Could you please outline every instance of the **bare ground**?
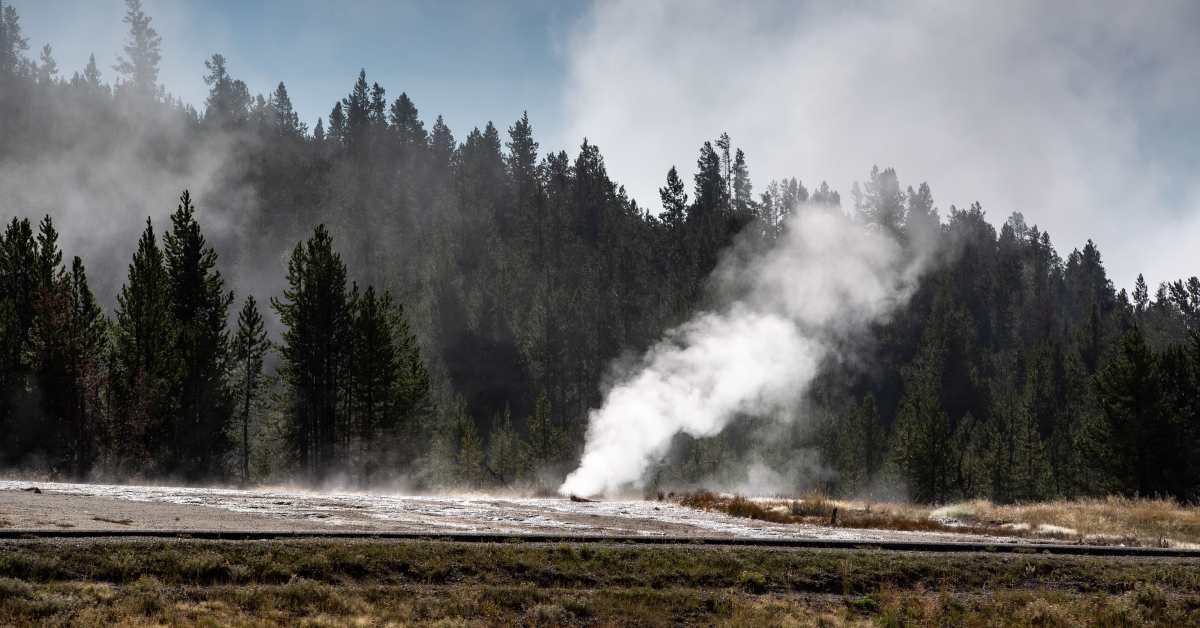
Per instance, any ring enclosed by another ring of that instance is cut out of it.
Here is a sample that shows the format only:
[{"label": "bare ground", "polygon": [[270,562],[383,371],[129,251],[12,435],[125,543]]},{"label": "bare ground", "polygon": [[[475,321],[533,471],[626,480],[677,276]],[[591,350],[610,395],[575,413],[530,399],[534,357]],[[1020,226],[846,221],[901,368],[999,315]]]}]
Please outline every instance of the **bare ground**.
[{"label": "bare ground", "polygon": [[234,489],[74,484],[0,480],[0,527],[17,529],[144,530],[344,531],[550,533],[702,537],[749,537],[804,538],[861,541],[975,541],[993,543],[1014,542],[1012,538],[919,531],[872,530],[760,521],[689,508],[670,502],[622,500],[581,503],[559,498],[502,497],[474,494],[431,496],[388,495],[344,492],[314,492],[295,489]]}]

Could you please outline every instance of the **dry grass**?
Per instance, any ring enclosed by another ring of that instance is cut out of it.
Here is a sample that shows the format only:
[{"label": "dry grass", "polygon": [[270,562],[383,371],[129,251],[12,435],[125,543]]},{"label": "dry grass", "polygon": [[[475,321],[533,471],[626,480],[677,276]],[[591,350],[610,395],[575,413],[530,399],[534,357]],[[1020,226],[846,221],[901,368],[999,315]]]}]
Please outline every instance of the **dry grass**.
[{"label": "dry grass", "polygon": [[1025,523],[1035,530],[1061,528],[1062,534],[1088,540],[1131,543],[1143,545],[1181,547],[1200,547],[1200,507],[1187,507],[1169,499],[1133,499],[1118,497],[997,506],[987,502],[972,503],[975,519],[1006,523]]},{"label": "dry grass", "polygon": [[1170,499],[1133,499],[1116,497],[1008,505],[996,505],[984,500],[955,503],[937,508],[903,503],[874,503],[846,500],[832,500],[818,494],[810,494],[794,500],[748,498],[701,491],[676,498],[680,504],[689,507],[777,523],[802,523],[856,528],[979,534],[1052,539],[1068,541],[1160,547],[1200,548],[1200,507],[1182,505]]},{"label": "dry grass", "polygon": [[118,519],[110,518],[102,516],[93,516],[91,520],[102,522],[121,525],[131,525],[133,522],[133,520],[128,518],[122,519]]},{"label": "dry grass", "polygon": [[306,626],[391,625],[661,626],[1026,625],[1197,625],[1200,620],[1200,574],[1189,561],[1178,559],[1108,559],[1027,555],[891,553],[868,550],[783,550],[678,546],[656,546],[298,540],[263,542],[177,541],[0,541],[0,625],[109,625]]},{"label": "dry grass", "polygon": [[[681,505],[702,510],[721,512],[734,516],[785,524],[803,524],[826,525],[862,529],[881,529],[911,531],[934,531],[964,533],[993,533],[1002,532],[970,525],[953,526],[929,517],[929,511],[896,504],[872,505],[829,499],[819,495],[810,495],[794,500],[757,500],[735,495],[720,495],[705,491],[683,495],[678,500]],[[1009,535],[1019,535],[1019,531],[1009,530]]]}]

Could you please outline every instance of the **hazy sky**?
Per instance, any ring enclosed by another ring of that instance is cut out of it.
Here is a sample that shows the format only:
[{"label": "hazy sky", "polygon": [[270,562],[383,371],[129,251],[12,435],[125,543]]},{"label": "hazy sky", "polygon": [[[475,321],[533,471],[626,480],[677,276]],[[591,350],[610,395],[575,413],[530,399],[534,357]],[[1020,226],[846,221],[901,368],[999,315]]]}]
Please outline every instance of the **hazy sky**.
[{"label": "hazy sky", "polygon": [[[424,2],[277,0],[143,0],[143,7],[162,38],[161,82],[174,94],[202,109],[208,88],[203,82],[204,61],[217,51],[225,56],[231,75],[246,82],[252,93],[268,94],[283,80],[302,119],[311,126],[318,117],[326,117],[336,100],[349,92],[360,69],[387,89],[389,100],[407,91],[429,127],[440,113],[461,140],[472,127],[494,119],[498,126],[511,124],[525,109],[541,127],[561,126],[561,89],[565,70],[563,48],[568,28],[588,6],[582,2],[532,1],[515,8],[496,2]],[[125,41],[124,0],[4,0],[18,10],[33,57],[44,43],[50,43],[62,72],[81,70],[93,52],[106,80],[114,79],[112,67]]]},{"label": "hazy sky", "polygon": [[[284,80],[302,116],[310,125],[349,90],[360,66],[393,97],[407,90],[428,125],[442,112],[458,138],[490,119],[502,128],[528,109],[544,150],[577,146],[584,135],[600,145],[611,174],[643,204],[658,209],[656,189],[673,163],[690,176],[699,143],[726,129],[746,152],[759,191],[771,177],[796,176],[810,186],[824,178],[844,194],[876,164],[896,167],[904,183],[929,181],[940,208],[980,201],[995,224],[1015,210],[1049,231],[1063,257],[1090,236],[1097,241],[1118,287],[1129,287],[1139,271],[1156,281],[1200,274],[1200,3],[1170,0],[1133,3],[1117,0],[1010,1],[981,3],[922,0],[815,4],[764,0],[736,4],[693,0],[499,3],[146,0],[145,7],[163,38],[163,82],[171,92],[200,107],[205,94],[203,60],[216,51],[226,55],[231,73],[258,94]],[[14,0],[33,52],[48,41],[68,77],[94,51],[108,81],[124,36],[122,0]]]}]

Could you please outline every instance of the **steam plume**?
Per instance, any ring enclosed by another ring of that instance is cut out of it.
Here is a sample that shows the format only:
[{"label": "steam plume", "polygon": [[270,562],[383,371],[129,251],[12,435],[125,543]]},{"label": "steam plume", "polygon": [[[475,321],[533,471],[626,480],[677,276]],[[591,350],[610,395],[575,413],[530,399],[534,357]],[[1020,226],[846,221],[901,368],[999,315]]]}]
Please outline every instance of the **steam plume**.
[{"label": "steam plume", "polygon": [[639,485],[646,467],[662,457],[677,432],[697,437],[714,436],[739,415],[782,416],[799,402],[837,338],[843,338],[886,316],[908,297],[925,256],[907,254],[892,237],[878,229],[855,224],[840,213],[810,208],[797,214],[774,247],[761,255],[745,257],[728,256],[716,275],[719,290],[731,296],[725,306],[698,314],[666,335],[611,389],[601,407],[591,413],[584,455],[580,464],[559,489],[562,494],[597,495]]}]

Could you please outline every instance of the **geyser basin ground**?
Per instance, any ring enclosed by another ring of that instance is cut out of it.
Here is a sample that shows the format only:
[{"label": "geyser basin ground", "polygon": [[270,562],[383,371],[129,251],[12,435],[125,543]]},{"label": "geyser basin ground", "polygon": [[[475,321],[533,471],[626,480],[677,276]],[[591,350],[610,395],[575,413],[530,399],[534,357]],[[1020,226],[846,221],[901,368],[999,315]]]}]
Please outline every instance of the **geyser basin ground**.
[{"label": "geyser basin ground", "polygon": [[[864,541],[982,541],[1008,544],[1016,539],[955,534],[848,529],[809,525],[776,524],[686,508],[669,502],[622,500],[579,503],[563,498],[534,498],[471,494],[435,496],[416,496],[306,491],[294,489],[229,489],[58,483],[0,480],[0,528],[104,530],[108,529],[295,531],[343,530],[348,531],[552,533],[667,536],[807,538]],[[41,493],[26,490],[36,486]]]}]

